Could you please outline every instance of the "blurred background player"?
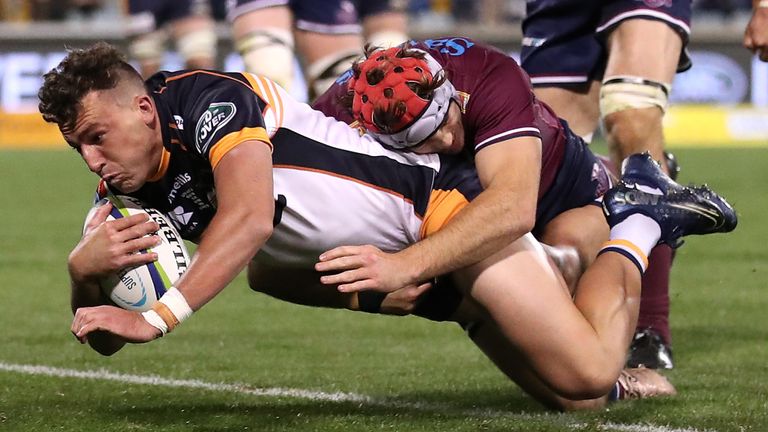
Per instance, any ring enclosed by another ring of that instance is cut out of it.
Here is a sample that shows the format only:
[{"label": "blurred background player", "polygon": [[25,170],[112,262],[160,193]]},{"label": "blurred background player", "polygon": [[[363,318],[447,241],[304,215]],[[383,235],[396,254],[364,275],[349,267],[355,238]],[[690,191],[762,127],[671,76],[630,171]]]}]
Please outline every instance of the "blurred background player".
[{"label": "blurred background player", "polygon": [[[559,116],[567,120],[574,131],[589,141],[601,120],[612,159],[616,165],[630,154],[648,151],[658,161],[665,160],[662,123],[674,74],[689,69],[692,64],[685,50],[690,34],[691,0],[619,0],[610,2],[594,0],[529,0],[527,4],[526,17],[523,22],[522,66],[528,72],[535,87],[537,96],[551,106]],[[661,245],[654,249],[650,257],[650,266],[644,276],[640,317],[628,364],[633,367],[672,368],[669,321],[669,276],[672,259],[672,247]],[[676,169],[663,164],[674,178]]]},{"label": "blurred background player", "polygon": [[176,49],[184,62],[184,67],[190,69],[214,69],[216,64],[216,46],[217,40],[209,0],[128,0],[129,22],[128,26],[129,48],[131,57],[137,61],[142,76],[148,77],[160,69],[166,49],[166,45],[169,33],[175,43]]},{"label": "blurred background player", "polygon": [[760,60],[768,62],[768,1],[764,0],[753,0],[753,12],[750,20],[746,28],[743,42],[745,47],[749,49],[760,58]]},{"label": "blurred background player", "polygon": [[380,46],[393,46],[406,40],[407,17],[405,13],[405,1],[390,0],[228,0],[228,18],[232,23],[235,46],[242,56],[247,71],[267,76],[291,92],[294,74],[294,49],[297,49],[302,61],[310,100],[325,91],[341,73],[350,67],[351,63],[361,55],[364,41]]}]

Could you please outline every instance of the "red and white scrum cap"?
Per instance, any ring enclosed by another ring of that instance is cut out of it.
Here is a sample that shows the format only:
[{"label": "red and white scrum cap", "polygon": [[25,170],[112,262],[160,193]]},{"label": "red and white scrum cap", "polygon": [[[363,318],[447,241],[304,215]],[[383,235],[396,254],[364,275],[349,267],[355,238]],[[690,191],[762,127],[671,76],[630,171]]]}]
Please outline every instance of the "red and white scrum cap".
[{"label": "red and white scrum cap", "polygon": [[[375,51],[359,64],[359,72],[349,81],[349,88],[353,93],[352,111],[354,116],[367,131],[381,142],[395,148],[407,148],[420,144],[435,132],[442,124],[448,112],[451,100],[455,95],[455,89],[447,78],[426,98],[419,95],[412,89],[416,85],[428,85],[440,76],[443,67],[431,56],[422,50],[401,46]],[[425,55],[423,59],[401,55],[404,50],[409,51],[419,51]]]}]

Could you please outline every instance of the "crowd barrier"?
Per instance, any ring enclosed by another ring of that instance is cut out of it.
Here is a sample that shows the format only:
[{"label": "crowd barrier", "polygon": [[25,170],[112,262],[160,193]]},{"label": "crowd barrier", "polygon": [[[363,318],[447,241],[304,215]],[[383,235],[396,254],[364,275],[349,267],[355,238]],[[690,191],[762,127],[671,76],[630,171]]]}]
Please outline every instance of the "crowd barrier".
[{"label": "crowd barrier", "polygon": [[[713,27],[699,31],[695,27],[689,50],[695,64],[692,69],[676,76],[670,100],[672,105],[665,121],[665,131],[670,145],[728,145],[739,146],[768,145],[768,64],[759,61],[740,45],[742,28]],[[0,148],[33,148],[65,146],[56,127],[45,123],[37,112],[37,92],[42,81],[41,76],[57,64],[65,54],[67,48],[83,47],[101,39],[125,48],[125,41],[119,26],[112,23],[100,23],[89,26],[61,24],[16,24],[0,23]],[[492,28],[474,25],[463,25],[441,32],[412,29],[412,36],[421,39],[465,35],[494,45],[517,57],[521,36],[518,24]],[[217,29],[220,37],[220,66],[226,70],[242,70],[242,61],[232,49],[228,28],[221,26]],[[168,53],[165,66],[168,70],[181,68],[178,56]],[[461,36],[446,40],[446,49],[461,49],[465,41]],[[302,93],[300,87],[296,94],[301,99]]]}]

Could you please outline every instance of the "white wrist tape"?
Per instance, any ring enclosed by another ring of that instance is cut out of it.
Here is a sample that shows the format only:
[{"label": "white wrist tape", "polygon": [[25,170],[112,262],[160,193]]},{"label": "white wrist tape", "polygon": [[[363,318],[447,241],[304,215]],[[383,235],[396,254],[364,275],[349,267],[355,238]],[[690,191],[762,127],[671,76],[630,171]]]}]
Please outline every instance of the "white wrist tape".
[{"label": "white wrist tape", "polygon": [[182,293],[174,287],[171,287],[159,300],[159,302],[165,305],[175,317],[178,323],[182,322],[192,315],[194,311],[190,307]]},{"label": "white wrist tape", "polygon": [[153,305],[151,310],[142,313],[145,319],[148,323],[161,331],[161,336],[171,332],[178,324],[192,315],[193,311],[189,305],[181,292],[174,287],[172,287]]},{"label": "white wrist tape", "polygon": [[161,331],[161,337],[168,333],[168,326],[162,318],[155,310],[149,310],[142,313],[142,315],[147,322],[148,323]]},{"label": "white wrist tape", "polygon": [[762,0],[758,2],[756,7],[759,8],[768,8],[768,0]]}]

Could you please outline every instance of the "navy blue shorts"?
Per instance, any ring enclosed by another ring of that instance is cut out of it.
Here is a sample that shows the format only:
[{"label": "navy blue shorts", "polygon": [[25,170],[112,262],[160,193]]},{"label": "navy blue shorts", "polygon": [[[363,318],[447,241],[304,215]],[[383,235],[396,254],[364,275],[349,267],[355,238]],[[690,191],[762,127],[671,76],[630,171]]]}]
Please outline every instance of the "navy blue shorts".
[{"label": "navy blue shorts", "polygon": [[413,315],[440,322],[449,320],[454,314],[463,299],[463,295],[459,289],[452,280],[451,276],[446,275],[434,279],[432,288],[424,294],[415,308],[412,313]]},{"label": "navy blue shorts", "polygon": [[548,223],[563,212],[588,205],[601,205],[601,198],[611,186],[610,176],[608,170],[600,159],[593,153],[585,142],[568,128],[566,122],[561,120],[566,126],[567,140],[562,163],[551,187],[538,202],[535,227],[532,232],[538,239]]},{"label": "navy blue shorts", "polygon": [[404,6],[400,6],[399,3],[406,3],[395,0],[238,0],[234,1],[230,0],[228,16],[230,20],[244,13],[251,11],[268,7],[288,5],[294,15],[296,29],[319,33],[330,34],[360,34],[362,29],[360,24],[365,17],[389,11],[404,10]]},{"label": "navy blue shorts", "polygon": [[207,0],[130,0],[128,4],[129,13],[131,17],[131,27],[135,21],[141,28],[130,29],[128,33],[135,34],[140,34],[156,30],[168,23],[175,20],[195,15],[205,15],[210,13],[210,5]]},{"label": "navy blue shorts", "polygon": [[691,0],[527,0],[527,16],[523,22],[523,44],[521,54],[521,65],[530,76],[534,85],[560,86],[586,83],[593,80],[601,80],[606,66],[607,54],[605,43],[608,34],[620,23],[628,19],[640,18],[663,21],[679,33],[683,40],[683,48],[678,64],[678,73],[687,70],[692,65],[685,48],[689,40],[691,11]]}]

